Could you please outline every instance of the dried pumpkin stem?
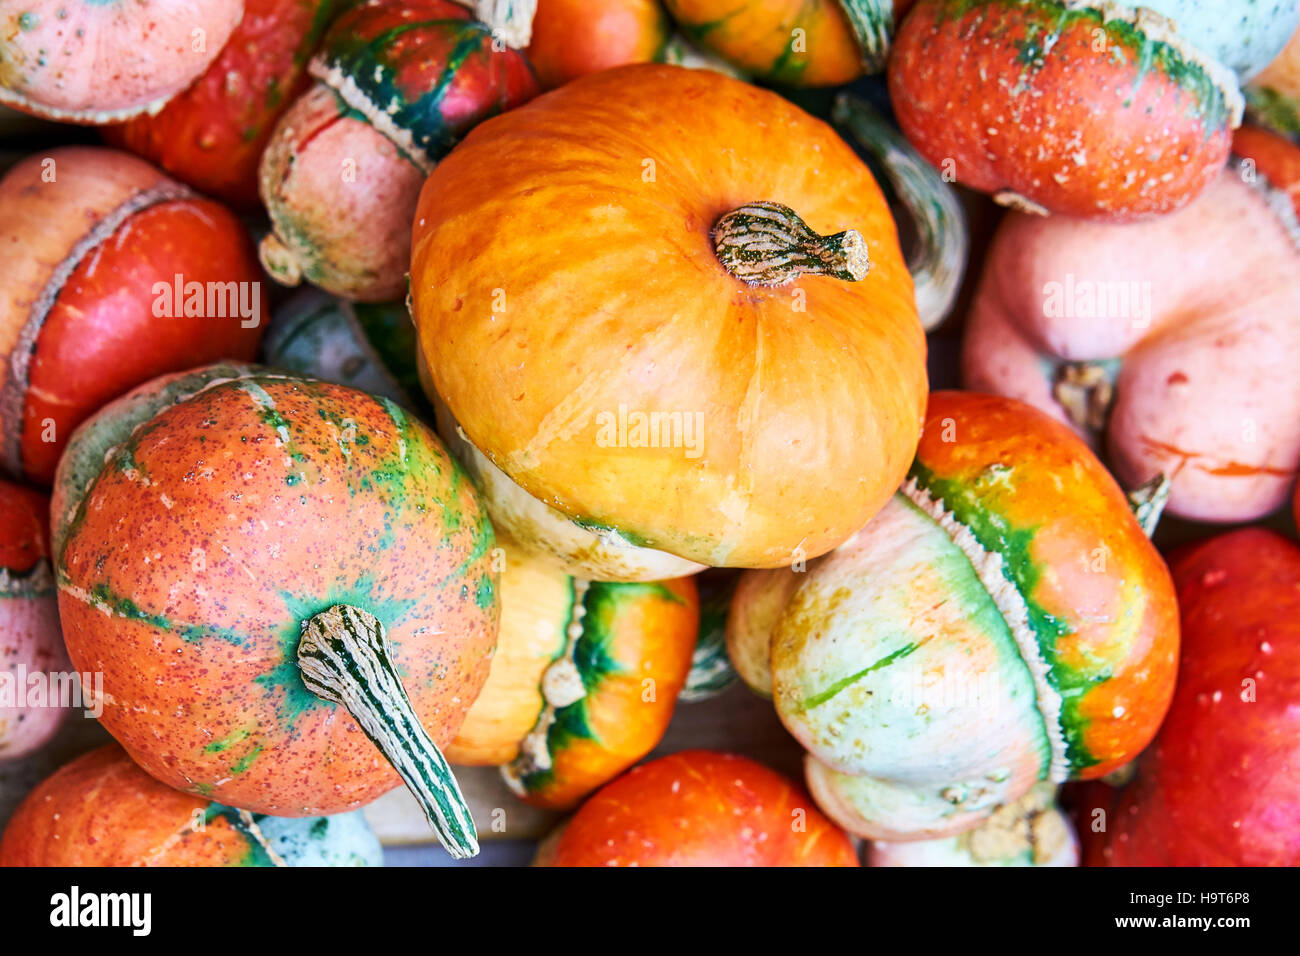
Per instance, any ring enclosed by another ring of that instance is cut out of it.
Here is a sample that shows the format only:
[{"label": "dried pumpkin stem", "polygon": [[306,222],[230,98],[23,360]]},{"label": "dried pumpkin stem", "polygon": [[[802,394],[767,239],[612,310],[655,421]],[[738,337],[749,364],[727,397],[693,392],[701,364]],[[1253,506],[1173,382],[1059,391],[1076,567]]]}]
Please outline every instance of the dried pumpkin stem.
[{"label": "dried pumpkin stem", "polygon": [[317,697],[343,705],[397,771],[416,798],[446,850],[457,859],[476,855],[479,851],[475,828],[467,805],[445,758],[418,720],[392,661],[384,626],[373,614],[349,605],[336,605],[304,622],[298,650],[298,664],[304,684]]},{"label": "dried pumpkin stem", "polygon": [[888,58],[895,19],[895,0],[840,0],[840,6],[858,44],[865,73],[874,74],[883,71]]},{"label": "dried pumpkin stem", "polygon": [[859,281],[867,276],[870,266],[867,243],[857,230],[848,230],[828,236],[817,235],[790,207],[775,202],[761,201],[744,205],[722,216],[713,228],[713,242],[718,258],[733,276],[752,285],[767,286],[785,285],[806,274],[832,277],[848,281]]},{"label": "dried pumpkin stem", "polygon": [[1105,426],[1114,397],[1114,386],[1111,376],[1104,365],[1088,362],[1066,362],[1057,367],[1052,386],[1052,395],[1062,407],[1076,427],[1094,435],[1102,430]]},{"label": "dried pumpkin stem", "polygon": [[1148,537],[1153,535],[1167,503],[1171,489],[1171,481],[1165,474],[1159,473],[1151,479],[1129,492],[1127,496],[1130,507]]}]

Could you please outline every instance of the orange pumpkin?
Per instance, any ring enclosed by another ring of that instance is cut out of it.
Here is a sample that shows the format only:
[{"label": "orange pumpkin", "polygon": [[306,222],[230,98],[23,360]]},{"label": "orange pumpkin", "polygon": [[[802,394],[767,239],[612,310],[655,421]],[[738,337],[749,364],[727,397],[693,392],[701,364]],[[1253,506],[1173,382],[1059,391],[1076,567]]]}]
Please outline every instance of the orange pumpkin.
[{"label": "orange pumpkin", "polygon": [[[776,95],[712,72],[660,65],[632,65],[585,76],[524,107],[483,123],[435,169],[423,188],[415,222],[410,290],[429,380],[467,441],[539,508],[589,536],[569,553],[571,574],[613,580],[618,574],[582,562],[583,547],[642,549],[714,566],[777,566],[839,545],[884,504],[902,479],[917,439],[926,392],[924,339],[888,205],[866,167],[830,128]],[[484,491],[492,521],[526,545],[542,536],[507,514],[496,491]]]},{"label": "orange pumpkin", "polygon": [[581,75],[629,63],[650,62],[658,59],[669,38],[671,24],[659,0],[538,0],[527,57],[544,89],[557,87]]}]

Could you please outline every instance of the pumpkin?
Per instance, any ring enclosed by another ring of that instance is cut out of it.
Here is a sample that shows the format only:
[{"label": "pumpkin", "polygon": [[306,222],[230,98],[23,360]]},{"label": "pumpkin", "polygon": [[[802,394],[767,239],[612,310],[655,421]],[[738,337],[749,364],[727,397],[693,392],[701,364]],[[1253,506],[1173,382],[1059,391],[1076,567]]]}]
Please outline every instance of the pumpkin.
[{"label": "pumpkin", "polygon": [[262,333],[266,299],[254,251],[239,220],[223,206],[200,197],[129,154],[93,147],[66,147],[26,158],[0,179],[0,205],[6,213],[0,228],[0,265],[6,277],[0,297],[0,466],[12,476],[49,485],[60,454],[75,426],[104,403],[156,375],[223,358],[252,359]]},{"label": "pumpkin", "polygon": [[21,4],[6,4],[0,38],[0,102],[29,113],[64,122],[99,124],[120,121],[145,112],[154,112],[206,70],[231,35],[243,14],[244,0],[134,0],[130,3],[67,2],[63,0],[29,0]]},{"label": "pumpkin", "polygon": [[257,204],[257,174],[259,159],[277,119],[309,84],[305,66],[329,21],[348,0],[245,0],[243,17],[214,62],[189,88],[172,99],[159,113],[135,117],[123,125],[105,128],[104,135],[110,143],[138,154],[195,188],[245,208]]},{"label": "pumpkin", "polygon": [[688,38],[725,59],[744,72],[767,81],[801,87],[835,86],[883,68],[896,18],[904,13],[912,0],[767,0],[737,4],[731,0],[665,0],[669,12]]},{"label": "pumpkin", "polygon": [[1242,129],[1237,149],[1254,152],[1250,164],[1234,164],[1192,205],[1167,217],[1121,228],[1079,221],[1007,215],[993,240],[969,316],[962,357],[963,385],[1024,400],[1067,423],[1107,453],[1121,484],[1135,485],[1160,472],[1172,478],[1169,512],[1198,521],[1235,522],[1254,520],[1285,503],[1300,463],[1300,384],[1293,372],[1300,348],[1294,317],[1300,309],[1300,229],[1289,193],[1300,180],[1300,150],[1272,134]]},{"label": "pumpkin", "polygon": [[502,614],[497,650],[487,682],[446,753],[453,764],[501,765],[504,780],[525,802],[552,809],[567,809],[641,759],[660,742],[690,671],[699,623],[699,604],[694,583],[688,578],[649,583],[603,583],[571,578],[552,565],[506,546],[502,554],[501,594]]},{"label": "pumpkin", "polygon": [[672,25],[659,0],[538,0],[527,56],[543,89],[555,88],[581,75],[629,63],[656,61],[668,41]]},{"label": "pumpkin", "polygon": [[732,754],[695,750],[670,754],[634,768],[593,795],[567,823],[538,865],[558,866],[858,866],[852,842],[829,822],[795,782],[749,759]]},{"label": "pumpkin", "polygon": [[257,815],[166,787],[141,770],[117,744],[107,744],[68,763],[34,789],[11,818],[0,841],[0,866],[382,866],[382,848],[359,812],[323,817],[287,819]]},{"label": "pumpkin", "polygon": [[874,867],[999,867],[1015,866],[1070,867],[1078,865],[1079,854],[1078,841],[1070,821],[1055,804],[1055,786],[1040,782],[1019,799],[996,809],[984,823],[974,829],[946,838],[895,843],[872,842],[866,854],[867,865]]},{"label": "pumpkin", "polygon": [[28,677],[37,674],[65,674],[69,668],[58,620],[54,581],[49,558],[49,500],[44,494],[6,481],[0,481],[0,763],[21,757],[43,746],[56,732],[67,714],[66,701],[51,698],[49,683],[39,699],[31,699]]},{"label": "pumpkin", "polygon": [[1300,866],[1300,631],[1300,547],[1264,529],[1240,529],[1185,548],[1170,560],[1182,616],[1183,645],[1176,694],[1159,736],[1140,759],[1134,780],[1117,794],[1118,807],[1093,788],[1079,802],[1089,864],[1119,866]]},{"label": "pumpkin", "polygon": [[1291,37],[1283,51],[1246,87],[1247,117],[1253,122],[1294,139],[1300,138],[1300,28]]},{"label": "pumpkin", "polygon": [[1178,639],[1177,611],[1167,570],[1113,478],[1069,429],[1022,403],[995,396],[943,391],[932,396],[916,460],[898,494],[848,542],[815,563],[739,584],[727,636],[739,674],[748,681],[766,680],[782,723],[806,749],[807,782],[823,811],[858,836],[888,841],[939,838],[971,829],[1039,782],[1098,777],[1132,758],[1154,735],[1172,694]]},{"label": "pumpkin", "polygon": [[778,96],[709,71],[640,63],[588,75],[479,127],[435,169],[423,188],[415,223],[410,288],[430,395],[446,407],[438,431],[472,446],[465,463],[481,483],[493,522],[524,548],[547,550],[574,576],[608,580],[658,580],[712,566],[774,566],[833,548],[883,505],[900,480],[915,443],[926,391],[925,345],[892,220],[871,174],[833,131]]},{"label": "pumpkin", "polygon": [[438,748],[450,742],[487,676],[499,611],[492,559],[493,533],[464,474],[431,433],[394,403],[343,387],[263,369],[214,366],[152,382],[105,408],[76,434],[60,467],[52,508],[59,609],[69,654],[80,669],[103,673],[103,725],[147,772],[169,786],[253,812],[309,817],[355,809],[406,781],[452,855],[470,855],[478,849],[467,807]]},{"label": "pumpkin", "polygon": [[954,172],[958,181],[1019,209],[1115,221],[1168,212],[1184,205],[1209,186],[1223,165],[1244,106],[1236,72],[1251,73],[1271,60],[1300,18],[1300,8],[1268,0],[1237,0],[1211,5],[1185,0],[1145,0],[1139,9],[1051,0],[919,0],[899,30],[889,66],[889,89],[903,131],[932,163]]},{"label": "pumpkin", "polygon": [[518,51],[498,49],[489,28],[450,0],[371,0],[345,12],[332,26],[307,69],[317,82],[299,97],[280,120],[262,157],[259,173],[260,193],[273,226],[259,247],[263,265],[276,280],[290,286],[305,279],[337,295],[367,302],[400,298],[406,291],[405,275],[410,254],[410,224],[421,185],[432,167],[477,121],[529,99],[538,91],[529,66]]}]

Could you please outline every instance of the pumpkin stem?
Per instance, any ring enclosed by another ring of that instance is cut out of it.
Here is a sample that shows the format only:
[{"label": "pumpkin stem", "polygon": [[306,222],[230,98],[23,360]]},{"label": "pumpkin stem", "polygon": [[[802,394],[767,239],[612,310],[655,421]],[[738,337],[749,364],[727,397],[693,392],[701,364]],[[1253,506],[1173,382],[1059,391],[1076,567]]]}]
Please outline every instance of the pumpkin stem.
[{"label": "pumpkin stem", "polygon": [[894,25],[894,0],[840,0],[840,6],[843,11],[858,44],[864,69],[868,75],[882,72],[887,62]]},{"label": "pumpkin stem", "polygon": [[300,266],[292,250],[283,243],[272,230],[266,234],[259,244],[258,253],[261,264],[268,274],[279,284],[290,287],[298,286],[302,278]]},{"label": "pumpkin stem", "polygon": [[298,664],[304,684],[317,697],[343,705],[398,772],[420,804],[445,849],[456,859],[477,855],[479,849],[471,814],[446,760],[417,717],[391,659],[384,625],[372,614],[350,605],[336,605],[304,622],[298,650]]},{"label": "pumpkin stem", "polygon": [[722,216],[713,227],[713,241],[718,258],[733,276],[752,285],[777,286],[788,284],[804,274],[828,276],[849,281],[859,281],[867,276],[870,266],[867,243],[857,230],[848,230],[828,236],[817,235],[790,207],[775,202],[761,201],[744,205]]},{"label": "pumpkin stem", "polygon": [[490,27],[494,36],[499,38],[508,46],[515,49],[524,49],[529,45],[538,0],[456,0],[461,4],[470,7],[478,19]]},{"label": "pumpkin stem", "polygon": [[1057,368],[1053,382],[1052,394],[1076,427],[1092,435],[1104,429],[1114,395],[1114,387],[1110,373],[1104,365],[1090,362],[1065,362]]},{"label": "pumpkin stem", "polygon": [[1153,535],[1167,503],[1171,489],[1171,481],[1165,474],[1161,473],[1131,491],[1127,495],[1130,507],[1148,537]]},{"label": "pumpkin stem", "polygon": [[913,278],[917,311],[926,331],[934,329],[950,314],[959,292],[969,256],[969,234],[964,210],[956,193],[945,177],[922,157],[900,132],[866,101],[844,93],[835,100],[831,117],[853,146],[884,175],[915,229],[916,237],[907,253],[907,264]]}]

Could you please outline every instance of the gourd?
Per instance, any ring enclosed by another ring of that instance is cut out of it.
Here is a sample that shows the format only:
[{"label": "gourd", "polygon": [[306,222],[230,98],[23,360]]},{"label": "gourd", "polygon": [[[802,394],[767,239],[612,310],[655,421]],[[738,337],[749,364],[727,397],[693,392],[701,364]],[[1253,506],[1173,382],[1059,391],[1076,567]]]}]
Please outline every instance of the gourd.
[{"label": "gourd", "polygon": [[543,89],[555,88],[581,75],[625,64],[656,61],[669,40],[672,24],[659,0],[538,0],[527,56]]},{"label": "gourd", "polygon": [[691,578],[649,583],[603,583],[571,578],[553,565],[508,546],[502,549],[501,597],[502,615],[497,651],[488,680],[446,753],[453,764],[499,765],[510,788],[526,802],[551,809],[568,809],[642,758],[660,742],[690,671],[699,623],[699,601]]},{"label": "gourd", "polygon": [[1296,866],[1300,861],[1300,625],[1300,548],[1276,533],[1251,527],[1223,534],[1181,550],[1170,560],[1182,616],[1183,642],[1177,688],[1169,713],[1153,745],[1141,756],[1133,781],[1115,795],[1117,806],[1107,799],[1098,784],[1078,803],[1088,865],[1139,866]]},{"label": "gourd", "polygon": [[48,486],[61,452],[76,425],[104,403],[156,375],[223,358],[250,359],[254,355],[268,311],[255,253],[240,221],[222,205],[200,197],[130,154],[95,147],[65,147],[23,159],[0,180],[0,204],[6,212],[0,227],[0,268],[5,276],[0,295],[0,471]]},{"label": "gourd", "polygon": [[360,813],[290,819],[254,814],[166,787],[138,768],[118,744],[109,744],[74,759],[36,787],[16,811],[0,839],[0,866],[381,866],[382,849]]},{"label": "gourd", "polygon": [[1253,123],[1288,137],[1294,141],[1300,138],[1300,28],[1291,37],[1282,51],[1245,89],[1247,118]]},{"label": "gourd", "polygon": [[119,126],[106,127],[103,134],[110,143],[140,155],[194,188],[245,208],[257,205],[257,165],[277,120],[309,84],[305,67],[329,22],[350,0],[245,0],[243,16],[230,38],[204,74],[155,114],[138,116]]},{"label": "gourd", "polygon": [[1079,865],[1079,843],[1069,818],[1056,806],[1054,785],[1039,782],[1017,801],[998,807],[981,826],[959,834],[939,839],[894,843],[872,842],[866,852],[867,865],[873,867],[999,867],[1014,866],[1071,867]]},{"label": "gourd", "polygon": [[538,92],[530,67],[519,52],[497,45],[488,26],[472,19],[464,8],[447,0],[370,0],[345,12],[332,26],[307,71],[317,82],[296,100],[277,125],[260,163],[259,190],[273,226],[259,247],[263,265],[276,281],[292,286],[305,279],[339,296],[366,301],[385,301],[405,295],[412,215],[424,177],[470,128],[488,116],[524,102]]},{"label": "gourd", "polygon": [[774,566],[833,548],[879,509],[900,480],[915,442],[925,393],[924,341],[892,221],[875,181],[850,148],[825,125],[773,94],[707,71],[632,64],[579,78],[539,100],[483,124],[434,170],[422,192],[414,230],[411,289],[430,399],[441,405],[439,433],[471,447],[460,457],[479,483],[495,525],[525,548],[549,554],[574,576],[600,580],[657,580],[712,566]]},{"label": "gourd", "polygon": [[1099,777],[1136,755],[1154,736],[1172,693],[1178,641],[1177,611],[1169,574],[1116,483],[1071,431],[1023,403],[993,396],[940,391],[931,400],[917,457],[899,493],[848,542],[803,570],[750,572],[737,588],[728,625],[728,645],[741,677],[770,694],[783,724],[808,751],[804,767],[811,792],[831,819],[857,835],[886,842],[940,838],[972,829],[1040,782]]},{"label": "gourd", "polygon": [[133,0],[129,3],[71,3],[66,0],[26,0],[18,11],[9,3],[0,37],[0,102],[29,113],[64,122],[95,124],[117,122],[145,112],[155,112],[198,77],[215,59],[243,15],[244,0]]},{"label": "gourd", "polygon": [[776,0],[738,4],[725,0],[664,0],[668,10],[688,39],[719,55],[744,72],[767,81],[799,87],[835,86],[884,68],[896,22],[902,18],[913,0]]},{"label": "gourd", "polygon": [[105,408],[75,436],[61,464],[51,510],[61,620],[70,657],[79,669],[103,672],[104,708],[101,722],[141,767],[166,785],[248,811],[286,816],[314,816],[356,809],[405,780],[453,857],[476,853],[473,823],[439,748],[450,742],[487,676],[499,615],[492,531],[464,474],[431,433],[394,403],[343,387],[254,367],[213,366],[152,382]]},{"label": "gourd", "polygon": [[51,695],[51,685],[45,681],[39,698],[32,697],[27,677],[36,674],[66,674],[69,668],[58,620],[54,581],[49,558],[49,503],[47,495],[0,479],[0,762],[17,759],[39,748],[51,739],[68,713],[67,701]]},{"label": "gourd", "polygon": [[1096,223],[1008,214],[994,238],[969,315],[961,362],[964,387],[1020,398],[1069,424],[1107,456],[1120,483],[1131,487],[1161,472],[1172,478],[1169,512],[1192,520],[1218,522],[1249,522],[1286,502],[1300,461],[1300,383],[1293,371],[1300,354],[1300,335],[1293,320],[1300,306],[1300,233],[1291,192],[1300,181],[1300,149],[1271,134],[1243,127],[1235,147],[1250,157],[1221,172],[1205,194],[1185,209],[1157,220],[1118,228]]},{"label": "gourd", "polygon": [[1185,205],[1212,184],[1226,159],[1244,108],[1238,78],[1256,72],[1276,55],[1300,18],[1295,5],[1239,0],[1210,5],[1187,0],[1148,0],[1136,9],[1112,5],[1091,6],[1055,0],[918,0],[899,30],[889,68],[889,89],[904,133],[933,164],[950,169],[962,183],[1020,210],[1119,222],[1170,211]]},{"label": "gourd", "polygon": [[817,810],[805,792],[793,781],[749,759],[732,754],[695,750],[676,753],[642,764],[612,782],[587,800],[536,862],[542,866],[858,866],[857,858],[850,840]]}]

